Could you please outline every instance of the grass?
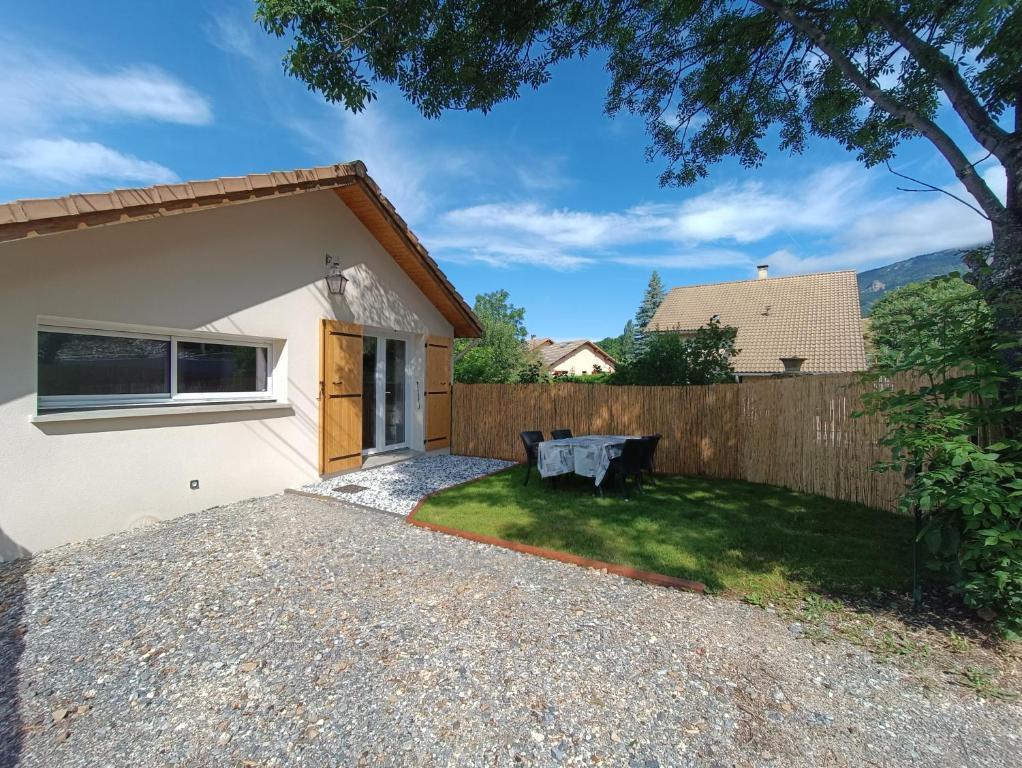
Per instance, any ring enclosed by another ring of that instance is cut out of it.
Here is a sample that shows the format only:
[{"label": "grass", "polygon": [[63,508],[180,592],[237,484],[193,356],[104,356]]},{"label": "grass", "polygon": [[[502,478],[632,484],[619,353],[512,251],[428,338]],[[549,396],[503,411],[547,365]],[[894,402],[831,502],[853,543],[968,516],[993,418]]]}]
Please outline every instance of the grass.
[{"label": "grass", "polygon": [[[523,487],[524,467],[517,467],[441,493],[427,501],[416,516],[423,521],[702,582],[710,592],[736,594],[755,604],[764,604],[776,594],[804,598],[807,592],[848,595],[907,590],[910,579],[912,521],[893,513],[764,485],[681,476],[660,477],[657,485],[626,501],[618,492],[596,499],[583,478],[563,478],[558,489],[534,478]],[[817,602],[816,610],[828,610],[827,602]]]},{"label": "grass", "polygon": [[992,670],[968,667],[959,672],[959,677],[956,682],[975,691],[977,695],[987,698],[994,698],[1009,701],[1013,701],[1019,698],[1018,692],[1000,687],[996,683],[998,673]]}]

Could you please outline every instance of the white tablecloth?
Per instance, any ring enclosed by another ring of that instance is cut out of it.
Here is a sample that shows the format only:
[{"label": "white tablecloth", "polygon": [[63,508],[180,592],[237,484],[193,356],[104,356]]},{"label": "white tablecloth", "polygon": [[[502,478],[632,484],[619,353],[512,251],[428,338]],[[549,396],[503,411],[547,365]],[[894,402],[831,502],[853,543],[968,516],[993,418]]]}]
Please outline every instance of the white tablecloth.
[{"label": "white tablecloth", "polygon": [[612,459],[621,455],[624,441],[628,439],[637,439],[637,436],[609,435],[590,435],[564,439],[544,441],[538,444],[538,467],[540,474],[543,478],[571,473],[593,478],[595,486],[602,483]]}]

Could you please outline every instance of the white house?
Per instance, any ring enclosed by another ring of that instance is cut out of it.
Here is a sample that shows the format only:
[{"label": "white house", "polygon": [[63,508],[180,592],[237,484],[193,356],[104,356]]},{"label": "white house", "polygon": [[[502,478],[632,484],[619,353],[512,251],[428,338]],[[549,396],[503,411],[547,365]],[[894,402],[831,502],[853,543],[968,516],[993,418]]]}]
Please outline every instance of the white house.
[{"label": "white house", "polygon": [[555,376],[564,375],[585,375],[597,373],[613,373],[616,369],[617,361],[592,341],[584,339],[556,342],[549,338],[533,338],[528,343],[529,349],[535,353],[546,371]]},{"label": "white house", "polygon": [[397,449],[442,450],[449,446],[452,337],[480,335],[479,321],[358,163],[0,205],[0,555],[2,559],[247,497],[268,494],[360,465],[367,454]]}]

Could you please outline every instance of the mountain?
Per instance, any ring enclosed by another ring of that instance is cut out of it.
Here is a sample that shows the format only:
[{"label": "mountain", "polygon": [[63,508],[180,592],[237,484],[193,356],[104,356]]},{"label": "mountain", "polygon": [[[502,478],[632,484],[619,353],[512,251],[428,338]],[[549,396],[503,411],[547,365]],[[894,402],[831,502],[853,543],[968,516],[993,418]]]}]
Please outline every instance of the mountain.
[{"label": "mountain", "polygon": [[963,255],[970,249],[949,249],[921,255],[885,266],[862,272],[857,275],[861,310],[865,317],[874,303],[887,293],[904,285],[957,271],[964,273],[967,269],[962,260]]}]

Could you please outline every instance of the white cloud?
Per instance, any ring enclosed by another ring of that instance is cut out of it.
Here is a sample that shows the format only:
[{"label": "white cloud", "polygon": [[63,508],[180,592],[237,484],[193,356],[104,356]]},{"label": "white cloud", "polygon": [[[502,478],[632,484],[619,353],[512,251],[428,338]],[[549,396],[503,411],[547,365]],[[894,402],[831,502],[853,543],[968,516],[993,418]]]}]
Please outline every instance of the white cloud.
[{"label": "white cloud", "polygon": [[453,231],[506,233],[528,238],[539,238],[556,247],[576,247],[586,249],[632,241],[642,232],[664,231],[669,225],[668,221],[639,209],[633,209],[620,213],[602,213],[547,208],[533,202],[485,204],[450,211],[443,215],[442,221]]},{"label": "white cloud", "polygon": [[159,69],[149,66],[132,66],[110,73],[82,72],[56,72],[57,77],[66,77],[64,91],[58,94],[60,102],[53,98],[49,104],[63,110],[87,112],[93,116],[101,116],[114,119],[129,118],[195,125],[204,125],[212,122],[213,114],[209,101],[196,91]]},{"label": "white cloud", "polygon": [[42,179],[57,181],[73,185],[94,181],[122,181],[140,184],[172,183],[178,180],[174,172],[162,165],[125,154],[95,142],[80,142],[69,139],[29,139],[17,143],[11,147],[0,151],[0,178],[13,178],[25,174]]},{"label": "white cloud", "polygon": [[427,230],[426,241],[437,257],[456,262],[479,262],[494,266],[530,265],[558,270],[574,270],[602,261],[638,266],[699,268],[724,264],[748,263],[748,257],[738,250],[715,247],[693,250],[685,238],[679,237],[677,222],[668,206],[640,206],[620,212],[593,212],[546,208],[535,203],[515,204],[488,204],[449,211]]},{"label": "white cloud", "polygon": [[[647,267],[694,269],[755,264],[767,256],[778,274],[841,268],[860,268],[944,248],[969,246],[989,238],[988,222],[964,206],[945,196],[930,198],[878,191],[875,178],[853,163],[839,163],[802,178],[719,185],[676,203],[641,204],[619,211],[590,211],[547,207],[535,202],[491,203],[448,211],[430,224],[426,239],[437,256],[448,260],[505,266],[524,264],[562,270],[580,269],[600,261]],[[994,167],[984,174],[995,188],[1004,189],[1003,170]],[[778,248],[780,239],[790,244]]]},{"label": "white cloud", "polygon": [[[895,195],[878,196],[870,211],[858,211],[848,227],[835,232],[830,239],[831,248],[819,248],[814,251],[782,249],[772,252],[768,258],[782,272],[788,273],[853,268],[860,269],[892,262],[925,253],[951,248],[964,248],[988,242],[992,235],[989,221],[960,202],[938,192],[916,193],[901,193]],[[1003,201],[1006,193],[1006,177],[1003,168],[997,165],[986,168],[982,176]],[[971,198],[961,185],[956,183],[945,189],[971,203]]]},{"label": "white cloud", "polygon": [[857,219],[847,231],[833,238],[833,249],[778,249],[765,258],[781,274],[790,274],[851,268],[859,270],[890,263],[921,254],[952,248],[965,248],[989,241],[992,232],[987,221],[961,204],[946,197],[892,209],[884,216],[865,216]]},{"label": "white cloud", "polygon": [[232,9],[223,9],[216,13],[211,13],[208,22],[203,26],[208,40],[216,47],[228,53],[238,55],[255,62],[261,61],[260,44],[267,35],[263,33],[249,15]]},{"label": "white cloud", "polygon": [[26,188],[46,194],[66,192],[87,184],[105,185],[162,183],[178,180],[174,172],[162,164],[128,154],[87,136],[100,124],[130,121],[149,121],[203,126],[214,119],[208,98],[161,69],[137,62],[106,69],[90,66],[64,54],[38,46],[30,46],[22,39],[0,34],[0,66],[5,75],[0,81],[0,104],[4,105],[0,130],[0,174],[16,196]]},{"label": "white cloud", "polygon": [[847,198],[858,195],[865,183],[856,176],[854,164],[830,166],[800,182],[797,187],[781,186],[772,189],[763,183],[724,184],[677,203],[642,204],[620,211],[601,212],[548,208],[534,202],[485,204],[449,211],[440,218],[429,240],[439,256],[450,259],[502,264],[527,263],[561,269],[575,269],[597,260],[647,266],[701,267],[748,262],[752,258],[730,246],[754,243],[783,231],[820,233],[829,231],[845,218]]},{"label": "white cloud", "polygon": [[750,261],[749,255],[743,251],[723,248],[703,248],[698,250],[642,255],[620,255],[610,258],[613,262],[626,265],[667,269],[704,269],[725,266],[749,265]]},{"label": "white cloud", "polygon": [[772,184],[761,182],[722,185],[683,202],[676,216],[674,235],[679,240],[697,243],[720,241],[730,241],[741,244],[757,242],[783,231],[806,233],[827,232],[848,218],[850,200],[854,200],[859,210],[870,207],[865,195],[867,178],[855,164],[843,163],[826,167],[802,179],[775,180]]},{"label": "white cloud", "polygon": [[8,38],[0,38],[0,65],[5,75],[0,81],[0,103],[4,104],[6,130],[56,124],[67,118],[95,121],[142,119],[204,126],[212,121],[212,111],[209,101],[201,94],[158,68],[141,64],[126,65],[111,71],[100,71],[49,51],[12,44]]},{"label": "white cloud", "polygon": [[563,156],[530,157],[522,153],[516,153],[516,159],[512,166],[513,173],[517,181],[524,189],[532,191],[547,191],[562,188],[574,182],[565,171],[567,158]]},{"label": "white cloud", "polygon": [[314,163],[323,164],[362,160],[371,175],[404,218],[412,223],[422,220],[434,207],[440,186],[438,179],[468,172],[467,152],[459,148],[446,150],[423,140],[417,128],[421,122],[417,112],[401,100],[393,101],[386,96],[369,103],[361,113],[355,114],[339,105],[326,102],[320,94],[294,90],[294,81],[284,75],[279,59],[284,52],[279,41],[260,30],[239,8],[229,8],[211,15],[205,29],[207,37],[216,47],[244,59],[248,73],[268,111],[296,136]]},{"label": "white cloud", "polygon": [[467,150],[429,143],[409,128],[419,121],[407,119],[413,108],[402,105],[397,109],[376,100],[362,112],[355,114],[337,105],[320,106],[320,116],[310,119],[292,119],[286,124],[307,143],[310,152],[326,163],[361,160],[365,163],[370,174],[403,217],[414,225],[425,221],[435,210],[447,184],[475,174],[475,169],[484,159]]},{"label": "white cloud", "polygon": [[493,267],[507,267],[519,265],[542,267],[563,271],[572,271],[594,263],[595,259],[566,252],[562,250],[536,245],[515,242],[507,239],[491,238],[477,245],[465,239],[459,238],[448,239],[441,236],[428,238],[428,244],[432,252],[450,263],[481,263]]},{"label": "white cloud", "polygon": [[[1002,202],[1005,201],[1007,193],[1007,183],[1006,172],[1002,165],[997,164],[989,167],[981,173],[981,175],[993,192],[999,197]],[[964,193],[964,187],[961,192]]]}]

